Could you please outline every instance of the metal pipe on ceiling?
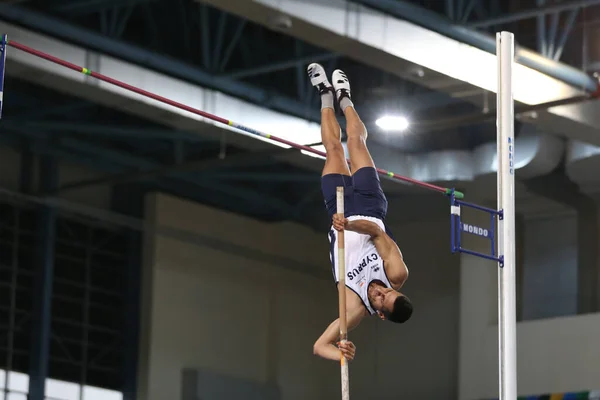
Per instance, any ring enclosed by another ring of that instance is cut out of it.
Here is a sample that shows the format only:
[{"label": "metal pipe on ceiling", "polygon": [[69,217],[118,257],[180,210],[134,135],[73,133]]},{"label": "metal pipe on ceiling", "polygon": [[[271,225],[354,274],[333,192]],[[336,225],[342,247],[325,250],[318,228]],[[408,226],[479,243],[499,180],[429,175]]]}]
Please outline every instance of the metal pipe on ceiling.
[{"label": "metal pipe on ceiling", "polygon": [[575,1],[568,1],[564,2],[531,9],[494,17],[468,23],[467,26],[473,28],[480,28],[504,24],[551,14],[582,8],[588,7],[600,4],[600,0],[577,0]]}]

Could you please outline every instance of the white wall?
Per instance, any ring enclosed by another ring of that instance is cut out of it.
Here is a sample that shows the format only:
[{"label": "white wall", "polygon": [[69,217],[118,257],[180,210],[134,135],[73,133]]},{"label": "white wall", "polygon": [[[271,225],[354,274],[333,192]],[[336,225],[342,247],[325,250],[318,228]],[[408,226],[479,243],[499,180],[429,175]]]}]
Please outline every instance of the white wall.
[{"label": "white wall", "polygon": [[[317,233],[293,224],[266,224],[162,195],[148,197],[148,215],[153,215],[155,224],[208,236],[225,238],[236,245],[262,250],[266,253],[287,256],[327,271],[322,278],[287,270],[283,267],[261,263],[197,243],[179,240],[166,235],[147,235],[144,282],[144,313],[141,345],[140,400],[179,399],[181,394],[181,372],[183,368],[201,368],[261,382],[274,382],[280,386],[284,399],[331,399],[339,396],[339,365],[312,356],[312,344],[337,313],[337,292],[331,278],[326,233]],[[458,326],[458,258],[451,258],[446,235],[437,233],[448,231],[445,220],[441,231],[439,221],[393,228],[412,272],[405,291],[415,302],[414,318],[403,327],[371,318],[349,335],[357,346],[357,356],[351,367],[352,398],[396,399],[403,396],[414,400],[438,398],[453,399],[456,395],[456,374]]]},{"label": "white wall", "polygon": [[[518,395],[537,395],[547,393],[560,393],[572,391],[594,390],[599,387],[600,366],[597,361],[600,357],[600,348],[597,344],[600,333],[600,313],[587,315],[520,322],[517,327]],[[491,399],[498,397],[498,345],[497,322],[497,269],[494,265],[469,256],[463,256],[461,263],[461,302],[459,382],[459,400]],[[468,245],[477,248],[478,244],[470,240]]]}]

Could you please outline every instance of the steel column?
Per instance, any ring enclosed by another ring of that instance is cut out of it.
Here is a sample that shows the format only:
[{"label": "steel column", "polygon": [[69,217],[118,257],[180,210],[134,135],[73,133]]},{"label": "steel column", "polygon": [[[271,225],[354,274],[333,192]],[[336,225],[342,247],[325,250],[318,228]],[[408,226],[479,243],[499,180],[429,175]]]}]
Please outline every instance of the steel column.
[{"label": "steel column", "polygon": [[571,10],[564,25],[561,36],[557,44],[553,55],[552,56],[555,61],[559,61],[569,36],[575,23],[579,10],[575,9],[576,10]]},{"label": "steel column", "polygon": [[455,20],[454,1],[455,0],[447,0],[445,1],[446,9],[446,13],[449,19],[453,21],[454,20]]},{"label": "steel column", "polygon": [[233,38],[229,43],[227,47],[224,52],[218,71],[220,72],[224,71],[234,50],[239,42],[247,22],[243,20],[239,22],[235,32]]},{"label": "steel column", "polygon": [[466,7],[462,16],[461,21],[464,23],[468,20],[475,6],[475,4],[477,0],[469,0],[469,2]]},{"label": "steel column", "polygon": [[457,0],[456,9],[456,19],[458,20],[462,20],[464,13],[464,0]]},{"label": "steel column", "polygon": [[127,235],[128,249],[128,261],[126,277],[126,302],[123,315],[125,327],[123,374],[123,400],[135,400],[137,396],[137,385],[138,363],[139,353],[138,349],[139,339],[139,326],[140,300],[141,292],[140,288],[141,276],[141,247],[142,235],[138,232],[130,229]]},{"label": "steel column", "polygon": [[220,64],[221,60],[221,55],[223,43],[225,36],[225,31],[227,20],[227,13],[221,11],[220,14],[215,46],[213,50],[212,63],[210,67],[211,70],[217,70]]},{"label": "steel column", "polygon": [[[545,15],[541,14],[537,16],[537,50],[540,54],[545,55],[547,54],[547,43],[546,24],[546,20]],[[541,8],[545,3],[545,0],[536,0],[537,6]]]},{"label": "steel column", "polygon": [[552,58],[555,50],[556,38],[559,23],[560,13],[556,12],[551,15],[550,22],[550,28],[548,34],[547,41],[548,45],[547,52],[545,55],[547,57]]},{"label": "steel column", "polygon": [[[133,229],[127,229],[127,270],[124,275],[126,288],[125,292],[123,312],[124,339],[122,347],[123,355],[123,385],[121,389],[123,393],[123,400],[137,400],[137,379],[139,351],[138,351],[140,319],[142,250],[143,233]],[[141,185],[126,184],[117,186],[113,189],[112,202],[112,209],[119,213],[144,220],[144,195]]]},{"label": "steel column", "polygon": [[209,11],[208,6],[204,3],[201,4],[200,13],[201,39],[202,41],[202,56],[203,64],[204,68],[208,70],[211,66],[210,43],[211,43],[210,36],[210,20],[208,15]]},{"label": "steel column", "polygon": [[[44,205],[38,207],[38,218],[36,231],[37,257],[36,261],[37,267],[33,306],[32,342],[30,359],[29,400],[45,400],[45,383],[48,376],[50,346],[51,340],[51,311],[54,267],[55,234],[56,222],[56,210],[50,206]],[[43,155],[41,159],[39,173],[40,184],[39,188],[42,193],[50,193],[58,188],[58,166],[56,160],[51,156]]]}]

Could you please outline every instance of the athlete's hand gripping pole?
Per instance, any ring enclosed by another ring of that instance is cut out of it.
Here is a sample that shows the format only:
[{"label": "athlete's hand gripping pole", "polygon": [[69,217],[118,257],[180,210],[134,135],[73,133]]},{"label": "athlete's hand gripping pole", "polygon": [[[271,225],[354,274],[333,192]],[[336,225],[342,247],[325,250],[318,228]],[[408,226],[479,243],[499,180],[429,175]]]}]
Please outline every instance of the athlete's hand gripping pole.
[{"label": "athlete's hand gripping pole", "polygon": [[[346,342],[347,338],[346,300],[345,279],[345,243],[344,230],[340,230],[338,233],[338,271],[339,281],[338,287],[339,301],[340,342],[342,343]],[[349,400],[349,380],[348,363],[342,352],[341,359],[341,374],[342,396],[342,400]],[[337,207],[337,213],[344,217],[344,187],[337,187],[336,193]]]}]

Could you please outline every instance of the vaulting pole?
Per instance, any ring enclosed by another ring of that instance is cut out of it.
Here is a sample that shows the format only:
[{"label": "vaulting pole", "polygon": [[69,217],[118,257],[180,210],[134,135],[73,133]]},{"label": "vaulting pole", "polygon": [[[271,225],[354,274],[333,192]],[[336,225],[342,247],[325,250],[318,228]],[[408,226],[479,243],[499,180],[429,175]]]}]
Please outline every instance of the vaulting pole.
[{"label": "vaulting pole", "polygon": [[[338,286],[339,302],[340,341],[342,343],[347,340],[346,300],[345,269],[345,239],[344,230],[338,232],[337,242],[338,244],[338,270],[339,282]],[[349,400],[349,378],[348,363],[343,354],[341,355],[341,378],[342,400]],[[337,203],[337,213],[344,217],[344,187],[337,187],[336,195]]]}]

